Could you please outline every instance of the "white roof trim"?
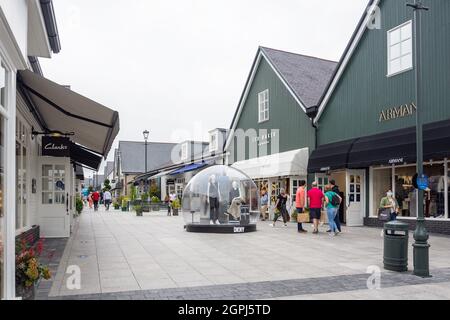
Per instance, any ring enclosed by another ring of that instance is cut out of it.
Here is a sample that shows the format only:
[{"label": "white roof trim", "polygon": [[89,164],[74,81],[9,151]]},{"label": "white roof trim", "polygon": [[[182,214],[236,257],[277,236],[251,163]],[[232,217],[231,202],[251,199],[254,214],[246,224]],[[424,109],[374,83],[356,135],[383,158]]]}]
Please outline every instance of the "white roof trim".
[{"label": "white roof trim", "polygon": [[227,150],[234,136],[234,132],[243,110],[243,108],[247,100],[249,92],[254,80],[255,76],[260,64],[262,56],[290,93],[305,113],[306,113],[306,108],[281,75],[274,66],[268,57],[264,53],[261,47],[258,51],[257,59],[251,72],[250,78],[246,85],[245,89],[244,94],[238,108],[238,111],[234,120],[232,124],[232,128],[227,138],[227,142],[225,146],[225,150]]},{"label": "white roof trim", "polygon": [[371,14],[378,6],[381,0],[376,0],[371,7],[367,10],[365,19],[360,28],[347,53],[343,61],[340,66],[338,71],[334,77],[332,82],[326,93],[326,94],[319,107],[318,113],[315,119],[314,118],[314,123],[317,124],[326,106],[330,99],[346,68],[350,60],[360,41],[366,30],[368,24],[371,18]]}]

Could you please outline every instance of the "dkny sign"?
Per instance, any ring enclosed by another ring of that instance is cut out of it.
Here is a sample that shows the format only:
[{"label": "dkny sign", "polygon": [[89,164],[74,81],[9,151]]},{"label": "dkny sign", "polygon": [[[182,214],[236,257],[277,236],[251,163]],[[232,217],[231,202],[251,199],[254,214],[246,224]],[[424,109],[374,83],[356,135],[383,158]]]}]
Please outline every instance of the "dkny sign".
[{"label": "dkny sign", "polygon": [[56,137],[44,136],[42,139],[42,156],[63,157],[70,157],[70,149],[71,143],[69,138],[65,137]]}]

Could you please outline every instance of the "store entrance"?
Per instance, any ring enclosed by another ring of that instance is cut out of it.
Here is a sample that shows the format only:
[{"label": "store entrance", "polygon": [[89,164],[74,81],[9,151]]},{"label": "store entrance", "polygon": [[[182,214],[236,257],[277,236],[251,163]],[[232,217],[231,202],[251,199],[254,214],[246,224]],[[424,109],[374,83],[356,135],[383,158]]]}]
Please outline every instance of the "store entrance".
[{"label": "store entrance", "polygon": [[[337,172],[331,173],[328,177],[328,181],[334,180],[339,189],[339,195],[343,198],[341,199],[346,199],[347,190],[346,176],[346,172],[344,171],[339,171],[341,172]],[[346,201],[342,201],[339,211],[339,216],[341,224],[346,224],[347,222],[347,218],[346,209],[347,211]]]},{"label": "store entrance", "polygon": [[72,166],[70,162],[70,158],[42,157],[39,160],[40,179],[38,183],[39,205],[39,218],[41,231],[43,238],[66,238],[70,237],[72,218],[73,174]]}]

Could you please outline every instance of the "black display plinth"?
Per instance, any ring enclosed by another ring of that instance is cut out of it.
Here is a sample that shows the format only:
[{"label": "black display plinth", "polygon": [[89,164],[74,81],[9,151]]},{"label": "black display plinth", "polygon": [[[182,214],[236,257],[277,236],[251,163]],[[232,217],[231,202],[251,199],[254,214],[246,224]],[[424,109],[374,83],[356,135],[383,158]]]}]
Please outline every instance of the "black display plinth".
[{"label": "black display plinth", "polygon": [[235,224],[229,225],[220,225],[193,224],[186,225],[186,232],[203,233],[214,233],[229,234],[246,233],[258,231],[256,225],[250,225],[252,224],[246,225]]}]

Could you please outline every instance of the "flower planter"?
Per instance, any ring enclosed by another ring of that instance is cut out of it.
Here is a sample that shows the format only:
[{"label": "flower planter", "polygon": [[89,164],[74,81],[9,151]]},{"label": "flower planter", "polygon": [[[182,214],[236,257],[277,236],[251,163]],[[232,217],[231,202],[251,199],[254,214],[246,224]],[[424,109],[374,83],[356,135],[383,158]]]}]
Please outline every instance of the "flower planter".
[{"label": "flower planter", "polygon": [[143,216],[143,213],[141,209],[140,211],[136,211],[136,216],[141,217]]},{"label": "flower planter", "polygon": [[160,209],[159,204],[153,204],[152,207],[152,211],[159,211]]},{"label": "flower planter", "polygon": [[16,285],[16,296],[21,298],[23,300],[35,300],[36,294],[36,287],[38,286],[32,285],[31,287],[27,287],[22,285],[18,285],[17,287]]},{"label": "flower planter", "polygon": [[178,216],[179,214],[179,209],[175,209],[174,207],[173,212],[173,216]]}]

